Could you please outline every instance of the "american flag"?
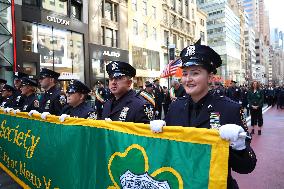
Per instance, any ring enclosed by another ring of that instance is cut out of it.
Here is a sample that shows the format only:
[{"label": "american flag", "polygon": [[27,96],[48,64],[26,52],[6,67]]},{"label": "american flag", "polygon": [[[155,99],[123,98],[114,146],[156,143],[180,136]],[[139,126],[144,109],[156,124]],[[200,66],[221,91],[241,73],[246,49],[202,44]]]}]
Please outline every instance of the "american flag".
[{"label": "american flag", "polygon": [[179,67],[181,67],[182,63],[181,59],[179,58],[177,59],[172,61],[166,66],[161,75],[161,77],[167,77],[175,75],[176,72]]}]

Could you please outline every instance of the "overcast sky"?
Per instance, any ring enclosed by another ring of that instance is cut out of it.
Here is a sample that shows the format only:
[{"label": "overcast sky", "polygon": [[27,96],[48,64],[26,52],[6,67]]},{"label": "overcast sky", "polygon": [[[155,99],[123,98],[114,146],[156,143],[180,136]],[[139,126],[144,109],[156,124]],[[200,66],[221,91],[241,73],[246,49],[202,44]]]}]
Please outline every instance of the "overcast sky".
[{"label": "overcast sky", "polygon": [[269,11],[270,23],[270,28],[274,28],[277,27],[283,30],[284,30],[284,0],[265,0],[265,4],[267,8],[265,8]]}]

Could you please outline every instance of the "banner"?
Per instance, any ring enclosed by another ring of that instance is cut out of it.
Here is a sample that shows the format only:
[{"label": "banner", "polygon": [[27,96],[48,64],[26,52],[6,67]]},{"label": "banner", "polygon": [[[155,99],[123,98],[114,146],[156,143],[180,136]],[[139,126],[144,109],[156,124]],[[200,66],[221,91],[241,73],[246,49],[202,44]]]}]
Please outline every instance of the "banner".
[{"label": "banner", "polygon": [[156,189],[226,189],[227,182],[229,143],[221,139],[217,131],[208,129],[203,129],[179,127],[164,127],[164,133],[151,133],[149,125],[137,123],[113,122],[99,121],[76,118],[67,118],[64,123],[60,123],[57,116],[48,116],[47,120],[41,120],[38,114],[31,118],[25,113],[21,112],[16,115],[3,114],[0,110],[0,167],[24,188],[67,189]]}]

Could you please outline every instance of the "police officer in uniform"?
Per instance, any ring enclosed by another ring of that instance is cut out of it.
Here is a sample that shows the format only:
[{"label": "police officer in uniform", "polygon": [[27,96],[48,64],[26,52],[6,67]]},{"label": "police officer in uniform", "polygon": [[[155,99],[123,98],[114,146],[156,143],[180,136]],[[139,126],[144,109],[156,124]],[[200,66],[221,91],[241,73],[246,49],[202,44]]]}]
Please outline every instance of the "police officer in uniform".
[{"label": "police officer in uniform", "polygon": [[157,104],[156,99],[153,93],[154,86],[151,82],[147,81],[145,83],[145,89],[139,92],[138,94],[139,94],[147,101],[148,101],[151,106],[148,107],[152,108],[153,112],[154,112],[155,116],[153,114],[153,120],[154,118],[154,117],[159,115],[159,113],[157,109],[156,110],[156,106]]},{"label": "police officer in uniform", "polygon": [[100,119],[102,116],[103,108],[104,104],[106,101],[106,90],[105,90],[102,82],[101,81],[97,81],[97,88],[95,92],[96,99],[95,101],[95,105],[97,112],[98,119]]},{"label": "police officer in uniform", "polygon": [[38,83],[36,81],[25,77],[21,79],[21,88],[20,86],[21,93],[25,98],[23,105],[20,109],[21,111],[28,112],[32,110],[39,110],[39,102],[38,97],[36,93],[37,87],[38,87]]},{"label": "police officer in uniform", "polygon": [[[151,129],[155,132],[161,132],[161,125],[192,127],[214,129],[218,129],[222,139],[230,140],[229,168],[227,184],[227,189],[237,189],[238,187],[237,182],[231,177],[231,169],[239,173],[244,174],[250,173],[254,170],[256,163],[256,158],[254,153],[246,139],[247,129],[245,120],[242,115],[241,106],[237,103],[226,97],[214,95],[208,92],[208,84],[213,76],[217,72],[216,68],[220,67],[222,63],[220,56],[212,49],[210,47],[198,44],[189,46],[182,50],[181,54],[183,74],[182,79],[182,83],[188,96],[179,98],[169,106],[169,110],[164,123],[162,119],[151,122]],[[241,132],[244,136],[240,136]]]},{"label": "police officer in uniform", "polygon": [[15,72],[14,75],[14,86],[16,90],[14,96],[13,108],[16,109],[21,109],[23,106],[23,104],[25,100],[25,96],[21,94],[21,89],[20,91],[21,84],[21,80],[23,77],[27,77],[28,79],[29,75],[28,74],[21,72]]},{"label": "police officer in uniform", "polygon": [[2,91],[4,86],[7,82],[7,80],[3,79],[0,78],[0,105],[1,105],[3,100],[2,95]]},{"label": "police officer in uniform", "polygon": [[40,99],[39,107],[39,111],[40,113],[44,112],[48,112],[51,114],[56,115],[60,115],[60,111],[61,112],[65,102],[61,100],[60,101],[61,89],[56,86],[57,81],[60,74],[54,71],[44,68],[42,68],[40,72],[39,79],[40,86],[45,90]]},{"label": "police officer in uniform", "polygon": [[241,101],[241,90],[238,86],[237,88],[236,83],[238,82],[231,80],[231,86],[229,87],[227,92],[227,96],[233,100],[234,101],[240,103]]},{"label": "police officer in uniform", "polygon": [[114,97],[105,103],[102,115],[102,119],[110,119],[114,121],[120,121],[140,123],[149,123],[153,116],[153,112],[150,108],[149,104],[139,95],[137,95],[135,91],[131,89],[132,81],[132,77],[136,76],[136,70],[130,64],[123,62],[117,61],[113,61],[106,66],[107,72],[109,76],[109,87]]},{"label": "police officer in uniform", "polygon": [[91,90],[84,84],[78,80],[71,80],[67,90],[66,92],[67,94],[67,105],[65,105],[61,113],[62,114],[66,114],[72,117],[84,118],[97,119],[97,115],[94,109],[86,102],[88,95],[88,94]]},{"label": "police officer in uniform", "polygon": [[13,87],[9,85],[5,84],[2,90],[2,99],[3,99],[1,104],[0,107],[7,108],[13,108],[14,100],[14,96],[16,89]]},{"label": "police officer in uniform", "polygon": [[155,106],[156,112],[155,112],[157,119],[161,119],[162,109],[162,105],[164,98],[164,94],[163,89],[160,85],[160,83],[159,79],[156,79],[152,82],[154,82],[154,91],[156,102],[156,108]]}]

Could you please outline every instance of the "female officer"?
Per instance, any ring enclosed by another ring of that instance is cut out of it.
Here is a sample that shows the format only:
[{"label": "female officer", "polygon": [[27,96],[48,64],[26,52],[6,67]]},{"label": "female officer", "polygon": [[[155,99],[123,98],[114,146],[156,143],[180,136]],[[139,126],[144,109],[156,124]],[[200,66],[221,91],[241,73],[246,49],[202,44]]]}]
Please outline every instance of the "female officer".
[{"label": "female officer", "polygon": [[245,139],[245,138],[238,135],[248,129],[242,117],[242,113],[240,105],[226,97],[212,94],[208,92],[209,88],[208,85],[213,75],[217,72],[216,68],[221,66],[222,62],[220,57],[211,47],[195,44],[182,50],[181,54],[183,74],[182,79],[182,83],[188,96],[179,98],[170,105],[168,113],[165,119],[165,124],[163,120],[157,120],[150,123],[151,128],[153,132],[161,132],[162,125],[164,124],[175,126],[196,127],[198,128],[219,129],[220,137],[230,141],[229,165],[227,185],[227,189],[237,189],[238,185],[231,175],[231,169],[239,173],[244,174],[250,173],[254,170],[256,163],[256,158],[253,151]]}]

